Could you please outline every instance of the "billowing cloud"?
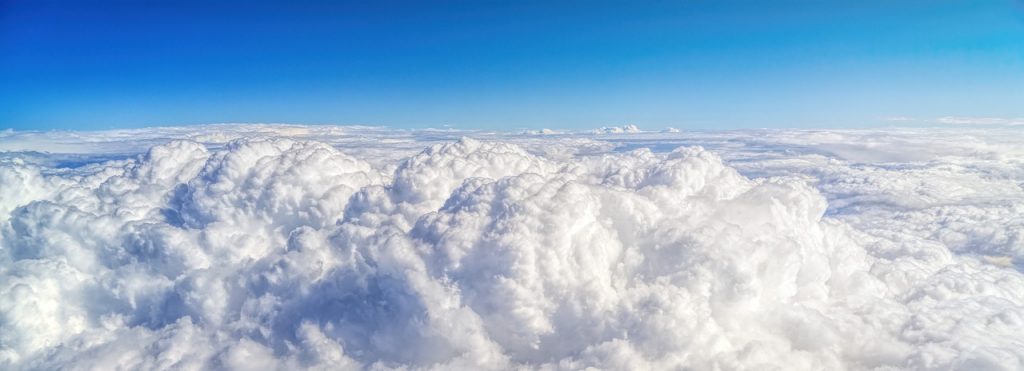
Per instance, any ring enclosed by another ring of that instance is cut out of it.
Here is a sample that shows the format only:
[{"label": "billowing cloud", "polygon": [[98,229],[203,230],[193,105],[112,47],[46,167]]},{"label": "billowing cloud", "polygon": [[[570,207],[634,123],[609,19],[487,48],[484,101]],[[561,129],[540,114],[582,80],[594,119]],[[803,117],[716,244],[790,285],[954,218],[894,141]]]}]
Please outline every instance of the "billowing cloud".
[{"label": "billowing cloud", "polygon": [[974,131],[956,138],[941,132],[779,131],[712,133],[640,133],[597,140],[588,135],[549,136],[289,126],[217,126],[186,130],[167,128],[119,133],[58,133],[68,154],[25,152],[55,140],[53,134],[7,133],[0,143],[18,150],[0,155],[0,368],[10,369],[704,369],[1018,369],[1024,366],[1024,348],[1018,339],[1024,327],[1024,155],[1020,133]]},{"label": "billowing cloud", "polygon": [[619,126],[603,127],[589,131],[594,134],[633,134],[642,132],[637,125],[630,124],[626,124],[628,125]]}]

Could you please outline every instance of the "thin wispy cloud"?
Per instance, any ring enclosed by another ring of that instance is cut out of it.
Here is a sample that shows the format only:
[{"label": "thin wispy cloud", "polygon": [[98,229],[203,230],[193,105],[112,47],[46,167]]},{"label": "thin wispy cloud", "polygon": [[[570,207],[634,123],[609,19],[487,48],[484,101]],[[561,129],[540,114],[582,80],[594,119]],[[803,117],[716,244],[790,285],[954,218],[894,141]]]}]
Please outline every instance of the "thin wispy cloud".
[{"label": "thin wispy cloud", "polygon": [[979,125],[1002,126],[1017,126],[1024,125],[1024,118],[985,117],[953,116],[946,116],[935,119],[935,121],[942,124],[959,125]]}]

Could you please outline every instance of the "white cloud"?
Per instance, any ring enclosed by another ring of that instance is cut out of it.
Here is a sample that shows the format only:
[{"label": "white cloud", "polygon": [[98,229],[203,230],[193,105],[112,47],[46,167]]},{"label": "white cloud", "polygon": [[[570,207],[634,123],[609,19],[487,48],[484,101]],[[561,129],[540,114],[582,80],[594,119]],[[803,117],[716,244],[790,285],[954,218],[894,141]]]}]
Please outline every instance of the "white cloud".
[{"label": "white cloud", "polygon": [[522,132],[521,134],[526,135],[549,135],[564,134],[563,132],[556,130],[545,128],[538,130],[527,130]]},{"label": "white cloud", "polygon": [[605,138],[566,134],[556,136],[263,125],[77,133],[11,133],[0,139],[0,148],[42,151],[54,142],[71,153],[51,154],[17,151],[0,154],[0,369],[380,369],[403,368],[474,369],[542,368],[547,369],[1018,369],[1024,366],[1024,351],[1018,341],[1024,315],[1024,152],[1021,134],[1010,130],[685,132],[670,136],[643,133]]},{"label": "white cloud", "polygon": [[947,116],[936,119],[937,122],[945,124],[958,125],[980,125],[1003,126],[1015,126],[1024,125],[1024,118],[1013,118],[991,117],[969,117]]},{"label": "white cloud", "polygon": [[619,126],[603,127],[596,129],[590,131],[591,134],[633,134],[643,132],[636,125],[630,124],[626,124],[628,125]]}]

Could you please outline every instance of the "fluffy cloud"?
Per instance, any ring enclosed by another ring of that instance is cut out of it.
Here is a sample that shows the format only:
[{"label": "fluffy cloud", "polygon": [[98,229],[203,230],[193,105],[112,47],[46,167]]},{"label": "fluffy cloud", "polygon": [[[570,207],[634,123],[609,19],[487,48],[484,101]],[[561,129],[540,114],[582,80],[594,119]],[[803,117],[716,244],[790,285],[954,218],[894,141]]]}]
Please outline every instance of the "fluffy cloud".
[{"label": "fluffy cloud", "polygon": [[603,127],[590,131],[590,133],[595,134],[633,134],[642,132],[637,125],[630,124],[626,124],[628,125],[619,126]]},{"label": "fluffy cloud", "polygon": [[[614,142],[571,136],[479,135],[484,141],[430,132],[379,135],[367,128],[259,126],[249,136],[242,126],[187,131],[168,128],[64,145],[92,151],[71,165],[58,155],[13,151],[0,156],[0,369],[431,369],[1007,369],[1024,368],[1024,348],[1018,338],[1024,327],[1024,219],[1023,160],[1014,137],[981,135],[944,144],[942,137],[871,132],[669,133],[639,134]],[[136,155],[112,156],[104,143],[161,142]],[[32,147],[21,133],[9,133],[1,141]],[[915,158],[893,149],[919,147]]]}]

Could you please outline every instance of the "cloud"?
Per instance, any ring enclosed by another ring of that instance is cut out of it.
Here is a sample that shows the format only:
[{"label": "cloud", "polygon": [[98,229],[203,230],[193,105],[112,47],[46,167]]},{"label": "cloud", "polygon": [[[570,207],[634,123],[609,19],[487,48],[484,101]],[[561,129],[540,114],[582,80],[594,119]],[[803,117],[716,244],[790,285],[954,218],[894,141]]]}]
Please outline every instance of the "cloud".
[{"label": "cloud", "polygon": [[[1019,134],[964,129],[955,139],[944,131],[772,131],[674,134],[640,133],[600,142],[587,134],[547,136],[504,134],[411,132],[335,127],[218,126],[195,128],[59,134],[66,148],[92,151],[69,166],[65,155],[14,151],[0,156],[0,369],[513,369],[870,369],[1020,369],[1024,358],[1018,339],[1024,311],[1024,175]],[[56,138],[44,135],[29,143],[19,131],[0,139],[0,145],[38,145]],[[110,148],[139,148],[133,155],[111,156]]]},{"label": "cloud", "polygon": [[596,129],[590,131],[589,133],[594,134],[633,134],[643,132],[636,125],[630,124],[626,124],[628,125],[619,126],[603,127]]},{"label": "cloud", "polygon": [[526,130],[520,133],[526,135],[551,135],[564,134],[563,132],[556,130],[545,128],[538,130]]},{"label": "cloud", "polygon": [[[1024,118],[985,117],[946,116],[932,119],[931,122],[952,125],[967,125],[990,126],[1017,126],[1024,125]],[[917,122],[922,121],[912,117],[900,116],[883,117],[882,120],[887,122],[902,123]]]},{"label": "cloud", "polygon": [[936,122],[945,124],[958,125],[978,125],[1001,126],[1017,126],[1024,125],[1024,118],[1012,118],[990,117],[969,117],[947,116],[936,119]]}]

